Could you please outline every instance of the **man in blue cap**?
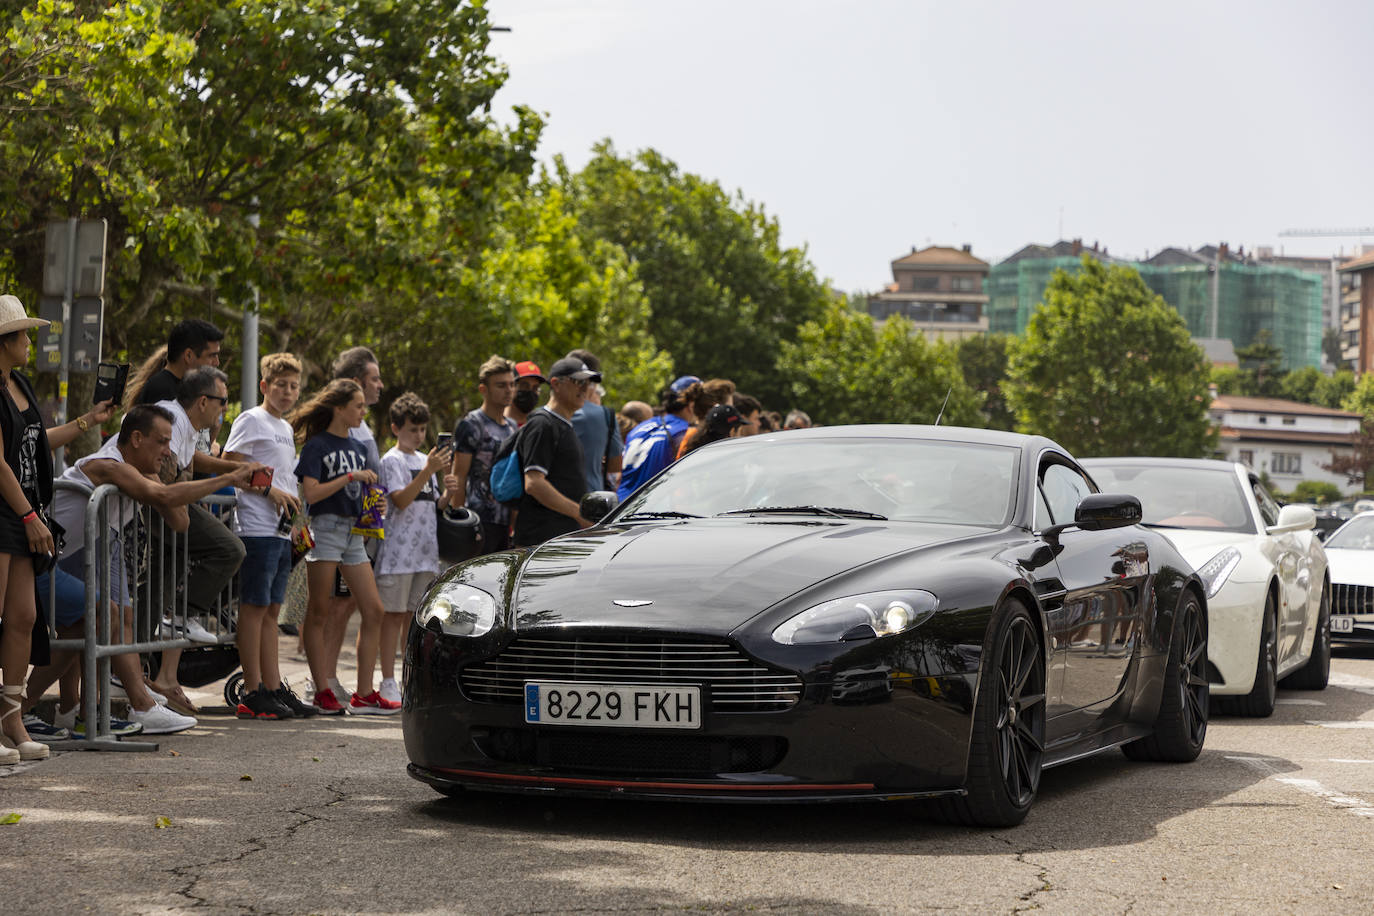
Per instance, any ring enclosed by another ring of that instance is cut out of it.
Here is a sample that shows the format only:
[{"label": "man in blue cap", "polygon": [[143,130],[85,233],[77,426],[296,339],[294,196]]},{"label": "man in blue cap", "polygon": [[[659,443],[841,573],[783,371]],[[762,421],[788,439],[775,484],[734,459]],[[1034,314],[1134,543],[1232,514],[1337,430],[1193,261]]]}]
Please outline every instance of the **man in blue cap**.
[{"label": "man in blue cap", "polygon": [[696,419],[691,403],[694,395],[700,391],[701,381],[694,375],[683,375],[660,393],[663,409],[662,415],[643,422],[630,431],[625,440],[621,480],[617,492],[620,499],[624,499],[673,462],[684,434]]}]

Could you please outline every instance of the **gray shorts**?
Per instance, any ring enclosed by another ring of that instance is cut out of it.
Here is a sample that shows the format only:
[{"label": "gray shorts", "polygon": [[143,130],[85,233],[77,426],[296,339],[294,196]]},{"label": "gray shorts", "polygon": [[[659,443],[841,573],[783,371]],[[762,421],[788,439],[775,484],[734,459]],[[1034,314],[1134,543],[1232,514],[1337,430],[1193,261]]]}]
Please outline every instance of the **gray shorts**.
[{"label": "gray shorts", "polygon": [[350,533],[355,521],[351,517],[325,514],[311,518],[310,527],[315,543],[306,556],[307,562],[333,562],[351,566],[369,562],[363,535]]},{"label": "gray shorts", "polygon": [[388,612],[415,612],[437,574],[432,572],[417,572],[379,575],[376,580],[383,608]]}]

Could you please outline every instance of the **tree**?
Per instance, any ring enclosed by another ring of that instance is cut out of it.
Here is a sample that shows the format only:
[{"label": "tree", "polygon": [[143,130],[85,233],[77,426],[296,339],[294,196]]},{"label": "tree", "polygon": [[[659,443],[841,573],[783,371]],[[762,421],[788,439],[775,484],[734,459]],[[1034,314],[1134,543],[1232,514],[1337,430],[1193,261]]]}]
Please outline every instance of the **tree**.
[{"label": "tree", "polygon": [[617,154],[609,141],[602,141],[590,162],[574,175],[559,161],[556,174],[578,219],[594,235],[620,246],[630,257],[651,307],[649,328],[655,340],[672,354],[675,373],[728,378],[772,408],[783,404],[787,387],[776,366],[783,343],[796,341],[802,324],[822,317],[834,296],[818,278],[803,249],[782,247],[779,225],[758,205],[728,194],[715,182],[680,170],[676,164],[651,149],[626,158]]},{"label": "tree", "polygon": [[437,340],[492,323],[462,295],[466,275],[485,247],[505,202],[529,176],[541,122],[529,110],[517,109],[512,127],[497,126],[488,111],[506,73],[488,54],[485,7],[439,0],[275,0],[228,7],[210,0],[147,0],[141,3],[47,0],[35,5],[3,4],[6,37],[20,55],[43,54],[43,68],[20,69],[13,113],[0,121],[0,153],[10,167],[0,177],[0,271],[30,293],[38,287],[43,224],[70,214],[108,219],[106,349],[138,360],[164,339],[170,324],[190,313],[232,326],[254,287],[261,292],[265,345],[299,351],[316,371],[342,346],[373,341],[373,330],[406,327],[412,340]]},{"label": "tree", "polygon": [[956,354],[961,370],[970,387],[984,395],[982,412],[985,427],[1011,431],[1015,428],[1016,417],[1007,404],[1001,388],[1007,375],[1009,336],[997,334],[986,334],[966,338],[957,343]]},{"label": "tree", "polygon": [[1340,405],[1344,410],[1359,414],[1363,417],[1358,435],[1349,454],[1332,451],[1330,463],[1322,465],[1323,469],[1344,476],[1348,483],[1366,488],[1370,469],[1374,467],[1374,373],[1365,373]]},{"label": "tree", "polygon": [[1046,288],[1045,299],[1032,316],[1024,335],[1010,345],[1008,379],[1003,388],[1021,431],[1046,435],[1080,456],[1167,456],[1196,457],[1208,454],[1216,438],[1207,416],[1209,366],[1201,348],[1192,342],[1182,317],[1143,284],[1138,272],[1124,267],[1108,267],[1085,255],[1078,274],[1057,270]]},{"label": "tree", "polygon": [[1280,396],[1286,399],[1335,409],[1340,407],[1343,400],[1355,389],[1354,374],[1348,370],[1341,370],[1329,376],[1314,367],[1305,367],[1287,372],[1279,381]]},{"label": "tree", "polygon": [[1298,483],[1290,495],[1293,502],[1314,503],[1320,505],[1341,499],[1342,493],[1336,485],[1325,481],[1305,480]]},{"label": "tree", "polygon": [[1282,350],[1272,343],[1272,333],[1267,329],[1261,329],[1250,345],[1234,349],[1242,375],[1247,381],[1245,394],[1252,396],[1276,398],[1281,396],[1281,370],[1283,355]]},{"label": "tree", "polygon": [[902,317],[886,320],[879,329],[867,314],[855,311],[837,299],[829,305],[822,319],[805,323],[798,331],[796,340],[781,343],[777,371],[787,380],[783,404],[805,410],[815,422],[828,425],[860,423],[935,423],[938,417],[943,425],[981,426],[981,395],[966,384],[952,347],[944,344],[931,344]]},{"label": "tree", "polygon": [[1343,348],[1342,335],[1339,328],[1328,327],[1323,330],[1322,339],[1322,352],[1327,362],[1336,367],[1341,367],[1347,364],[1343,356]]}]

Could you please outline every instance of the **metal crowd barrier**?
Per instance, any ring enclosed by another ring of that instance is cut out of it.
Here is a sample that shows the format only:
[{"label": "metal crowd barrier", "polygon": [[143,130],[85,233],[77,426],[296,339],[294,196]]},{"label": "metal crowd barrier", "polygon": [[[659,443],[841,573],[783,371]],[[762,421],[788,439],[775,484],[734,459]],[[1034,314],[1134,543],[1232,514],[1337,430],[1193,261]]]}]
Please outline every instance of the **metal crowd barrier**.
[{"label": "metal crowd barrier", "polygon": [[[187,584],[191,573],[186,534],[173,530],[156,510],[125,497],[135,508],[125,525],[110,524],[111,498],[122,494],[114,484],[104,484],[92,490],[74,481],[57,479],[54,488],[89,496],[84,519],[84,586],[85,596],[84,637],[59,638],[56,627],[56,574],[50,575],[47,618],[52,650],[82,650],[82,712],[86,733],[55,745],[66,750],[156,751],[157,742],[124,741],[110,733],[111,657],[128,653],[148,653],[234,643],[239,595],[239,575],[237,571],[215,602],[214,613],[203,618],[189,609]],[[124,639],[124,627],[112,628],[111,615],[111,569],[110,528],[121,528],[122,551],[113,559],[124,564],[124,577],[133,614],[131,642]],[[198,501],[230,526],[237,499],[232,495],[213,494]],[[193,619],[215,637],[214,644],[190,639],[183,634]],[[175,562],[170,576],[164,574],[162,563]],[[173,583],[170,596],[166,591],[169,577]]]}]

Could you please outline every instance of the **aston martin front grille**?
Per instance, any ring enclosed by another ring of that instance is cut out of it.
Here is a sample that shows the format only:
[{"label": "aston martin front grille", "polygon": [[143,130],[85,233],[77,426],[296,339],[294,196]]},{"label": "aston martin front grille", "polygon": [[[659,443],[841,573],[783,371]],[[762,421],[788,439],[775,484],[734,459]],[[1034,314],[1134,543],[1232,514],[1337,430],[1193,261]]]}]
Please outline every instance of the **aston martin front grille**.
[{"label": "aston martin front grille", "polygon": [[776,712],[791,708],[801,697],[802,682],[796,675],[772,669],[756,662],[729,643],[690,638],[652,637],[641,634],[600,633],[576,638],[520,637],[495,657],[464,669],[459,678],[463,693],[470,701],[517,705],[523,702],[523,684],[531,680],[620,684],[698,684],[707,687],[712,710],[718,713]]},{"label": "aston martin front grille", "polygon": [[640,776],[666,776],[678,778],[709,777],[724,773],[745,773],[765,771],[777,765],[785,755],[788,746],[785,738],[769,736],[711,736],[699,735],[577,734],[576,728],[565,734],[553,729],[541,734],[527,729],[503,729],[497,728],[476,739],[479,748],[488,758],[502,762],[551,767],[594,774],[634,774]]},{"label": "aston martin front grille", "polygon": [[1368,586],[1344,584],[1332,584],[1332,613],[1339,614],[1374,614],[1374,587]]}]

